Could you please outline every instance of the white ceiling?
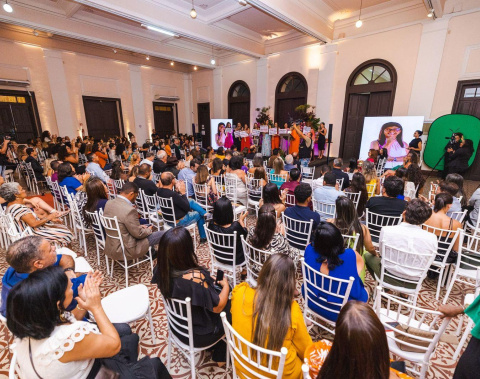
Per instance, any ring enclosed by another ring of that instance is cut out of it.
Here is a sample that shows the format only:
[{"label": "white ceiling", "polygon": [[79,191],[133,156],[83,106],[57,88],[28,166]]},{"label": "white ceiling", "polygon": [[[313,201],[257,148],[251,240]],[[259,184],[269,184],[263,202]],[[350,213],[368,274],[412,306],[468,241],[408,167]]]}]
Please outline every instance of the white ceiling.
[{"label": "white ceiling", "polygon": [[[295,38],[309,35],[312,42],[331,42],[334,37],[334,29],[342,29],[342,34],[353,35],[363,32],[353,26],[358,17],[361,0],[248,0],[249,5],[243,6],[236,0],[193,0],[198,16],[195,20],[189,17],[192,0],[14,0],[14,13],[8,14],[0,9],[0,22],[22,26],[68,37],[167,59],[172,59],[189,64],[209,67],[213,47],[215,56],[219,57],[236,54],[242,59],[246,56],[258,58],[264,55],[270,39]],[[400,12],[409,12],[410,21],[426,22],[431,20],[426,17],[426,0],[363,0],[362,17],[370,32],[375,29],[375,23],[379,16],[392,18]],[[473,0],[432,0],[438,14],[442,14],[444,5],[454,2],[472,6]],[[141,28],[142,23],[159,27],[177,34],[176,38]]]}]

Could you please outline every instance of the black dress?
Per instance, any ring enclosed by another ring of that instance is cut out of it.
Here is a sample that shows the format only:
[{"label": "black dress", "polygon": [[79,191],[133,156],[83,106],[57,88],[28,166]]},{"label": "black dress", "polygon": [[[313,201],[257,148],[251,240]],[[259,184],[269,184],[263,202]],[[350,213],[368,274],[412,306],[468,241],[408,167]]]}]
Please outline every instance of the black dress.
[{"label": "black dress", "polygon": [[448,173],[454,173],[463,174],[467,170],[469,166],[468,162],[473,152],[469,149],[464,147],[460,147],[453,153],[449,156],[448,169]]},{"label": "black dress", "polygon": [[[235,262],[236,260],[236,265],[242,264],[245,260],[244,253],[240,237],[243,235],[245,238],[248,234],[247,229],[242,227],[238,221],[234,221],[229,227],[225,227],[215,224],[213,221],[208,224],[208,229],[218,233],[228,234],[232,234],[236,231],[237,232],[236,251]],[[230,264],[234,263],[226,259],[218,259],[221,263]],[[231,254],[231,249],[224,248],[226,249],[224,251]]]},{"label": "black dress", "polygon": [[422,142],[421,138],[415,138],[409,143],[409,147],[417,149],[420,142]]},{"label": "black dress", "polygon": [[323,151],[325,150],[326,136],[322,135],[319,131],[317,143],[318,147],[318,151]]}]

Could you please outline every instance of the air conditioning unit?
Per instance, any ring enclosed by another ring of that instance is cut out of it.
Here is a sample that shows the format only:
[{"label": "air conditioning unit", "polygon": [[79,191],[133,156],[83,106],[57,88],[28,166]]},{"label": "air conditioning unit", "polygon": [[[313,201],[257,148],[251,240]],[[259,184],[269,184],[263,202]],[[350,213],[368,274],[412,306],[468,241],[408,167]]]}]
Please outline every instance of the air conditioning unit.
[{"label": "air conditioning unit", "polygon": [[0,78],[0,86],[20,87],[21,87],[25,88],[30,86],[30,82],[28,81],[17,80],[5,79]]},{"label": "air conditioning unit", "polygon": [[155,100],[159,101],[163,101],[176,102],[180,100],[180,97],[178,96],[167,96],[155,95]]}]

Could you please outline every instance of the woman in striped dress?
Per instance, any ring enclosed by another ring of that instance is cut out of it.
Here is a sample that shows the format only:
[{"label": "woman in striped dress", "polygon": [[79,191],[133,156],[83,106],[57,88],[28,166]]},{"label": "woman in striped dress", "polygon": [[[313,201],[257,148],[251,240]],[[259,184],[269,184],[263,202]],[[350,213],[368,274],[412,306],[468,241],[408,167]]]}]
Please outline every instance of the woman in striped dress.
[{"label": "woman in striped dress", "polygon": [[34,234],[41,236],[51,242],[55,242],[65,246],[69,245],[73,239],[73,233],[65,226],[61,222],[58,218],[57,212],[51,213],[44,217],[40,217],[30,208],[25,204],[26,192],[19,184],[15,183],[5,183],[0,188],[0,195],[7,203],[6,214],[11,214],[18,226],[23,230],[28,227],[32,228]]}]

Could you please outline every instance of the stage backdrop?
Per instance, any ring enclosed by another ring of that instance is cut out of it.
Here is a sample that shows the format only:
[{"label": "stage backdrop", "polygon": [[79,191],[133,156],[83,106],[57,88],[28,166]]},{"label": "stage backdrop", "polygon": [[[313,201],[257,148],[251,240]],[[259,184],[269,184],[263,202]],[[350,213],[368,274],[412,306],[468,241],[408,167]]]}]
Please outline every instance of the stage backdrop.
[{"label": "stage backdrop", "polygon": [[[433,168],[445,152],[445,147],[453,133],[458,132],[464,133],[464,139],[470,139],[473,141],[474,151],[469,161],[469,165],[471,165],[475,158],[480,138],[480,120],[474,116],[457,114],[452,114],[439,117],[431,124],[425,148],[423,157],[425,164],[432,168]],[[442,159],[436,167],[437,170],[442,170],[444,167],[444,159]]]},{"label": "stage backdrop", "polygon": [[[218,149],[219,146],[225,147],[225,143],[229,138],[233,138],[232,119],[211,119],[211,145],[214,150]],[[218,125],[222,123],[226,126],[223,127],[223,133],[221,133],[219,140],[220,143],[217,143],[217,135],[220,129],[222,128]],[[228,128],[230,130],[225,130]],[[227,143],[228,146],[228,141]]]},{"label": "stage backdrop", "polygon": [[[416,130],[422,130],[424,120],[424,116],[389,116],[387,117],[365,117],[359,159],[365,161],[368,157],[368,153],[370,149],[379,149],[387,144],[386,136],[394,139],[393,143],[389,144],[388,153],[389,157],[397,160],[386,163],[386,168],[392,167],[403,164],[403,158],[409,151],[405,148],[413,138],[413,135]],[[383,126],[391,121],[397,123],[401,126],[389,126],[383,129]]]}]

